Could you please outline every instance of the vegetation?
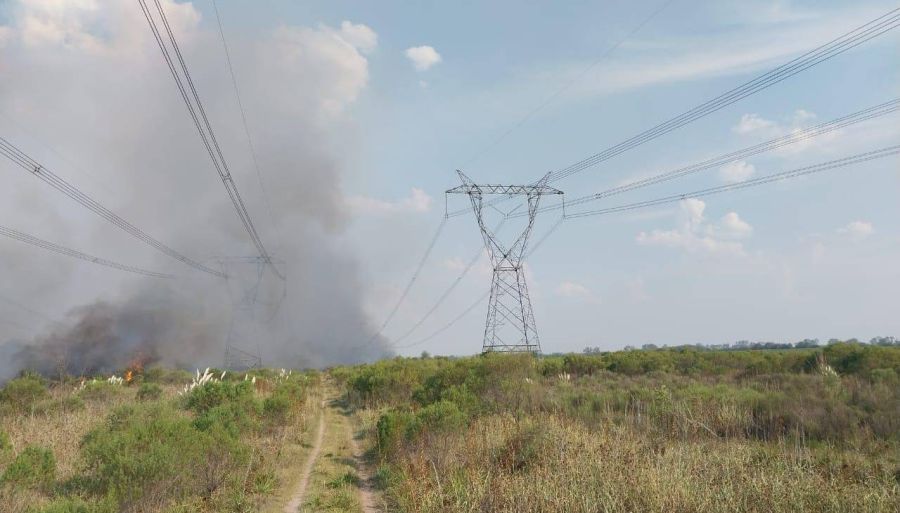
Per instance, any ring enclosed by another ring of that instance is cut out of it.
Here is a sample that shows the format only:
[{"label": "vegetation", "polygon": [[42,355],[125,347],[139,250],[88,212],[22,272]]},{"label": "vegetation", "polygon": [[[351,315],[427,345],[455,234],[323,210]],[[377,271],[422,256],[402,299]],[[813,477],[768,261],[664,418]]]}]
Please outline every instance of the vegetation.
[{"label": "vegetation", "polygon": [[[391,512],[612,511],[847,511],[892,512],[900,510],[900,351],[892,339],[875,343],[802,343],[790,348],[709,349],[688,347],[558,355],[488,354],[466,358],[397,358],[364,365],[331,369],[325,374],[259,370],[245,376],[212,369],[193,375],[160,368],[119,376],[50,380],[26,373],[0,388],[0,511],[14,513],[188,513],[281,511],[287,498],[295,497],[306,510],[352,512],[377,499]],[[294,495],[303,468],[309,468],[302,495]],[[359,445],[368,450],[369,467],[359,465]],[[378,499],[365,492],[372,480],[380,490]],[[319,456],[307,466],[308,454]]]},{"label": "vegetation", "polygon": [[[184,384],[184,373],[157,370],[148,376],[136,376],[130,383],[117,377],[50,382],[28,374],[11,381],[0,392],[0,400],[5,407],[0,418],[0,511],[15,513],[200,512],[257,511],[275,487],[272,481],[284,444],[297,438],[289,435],[301,424],[309,387],[315,384],[316,375],[262,372],[255,377],[218,374],[202,384]],[[66,457],[59,460],[53,450],[61,451]]]},{"label": "vegetation", "polygon": [[368,430],[377,476],[392,511],[898,511],[900,501],[900,346],[835,343],[821,348],[779,350],[713,351],[684,348],[537,357],[490,354],[464,359],[431,358],[398,359],[333,371],[333,375],[343,384],[347,400],[374,418]]}]

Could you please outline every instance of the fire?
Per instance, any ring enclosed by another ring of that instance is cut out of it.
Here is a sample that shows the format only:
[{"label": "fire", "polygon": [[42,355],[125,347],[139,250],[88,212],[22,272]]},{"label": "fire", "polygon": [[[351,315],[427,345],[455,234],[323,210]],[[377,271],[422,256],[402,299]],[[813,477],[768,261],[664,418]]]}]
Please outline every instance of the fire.
[{"label": "fire", "polygon": [[131,383],[139,375],[143,373],[145,363],[148,359],[144,354],[137,354],[129,363],[126,371],[124,374],[125,383]]}]

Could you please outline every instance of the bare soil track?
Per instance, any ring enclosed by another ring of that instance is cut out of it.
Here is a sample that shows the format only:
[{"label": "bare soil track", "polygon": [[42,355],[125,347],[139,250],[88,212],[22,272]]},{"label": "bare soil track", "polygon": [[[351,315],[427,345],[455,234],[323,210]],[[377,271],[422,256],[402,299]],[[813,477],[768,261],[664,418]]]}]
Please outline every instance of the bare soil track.
[{"label": "bare soil track", "polygon": [[[297,513],[300,507],[303,503],[304,497],[313,468],[322,448],[326,424],[325,419],[326,416],[324,410],[320,414],[315,441],[303,469],[300,479],[290,500],[283,509],[283,513]],[[321,405],[324,409],[325,401]]]}]

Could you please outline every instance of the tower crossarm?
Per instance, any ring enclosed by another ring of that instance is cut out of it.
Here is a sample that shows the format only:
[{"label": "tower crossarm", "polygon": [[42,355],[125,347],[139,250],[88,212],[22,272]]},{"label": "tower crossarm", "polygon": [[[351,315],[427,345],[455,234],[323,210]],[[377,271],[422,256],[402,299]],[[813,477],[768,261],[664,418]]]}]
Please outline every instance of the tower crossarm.
[{"label": "tower crossarm", "polygon": [[551,195],[564,194],[561,190],[545,185],[524,185],[464,184],[447,190],[446,194],[468,194],[491,195],[506,195],[510,196],[517,195]]}]

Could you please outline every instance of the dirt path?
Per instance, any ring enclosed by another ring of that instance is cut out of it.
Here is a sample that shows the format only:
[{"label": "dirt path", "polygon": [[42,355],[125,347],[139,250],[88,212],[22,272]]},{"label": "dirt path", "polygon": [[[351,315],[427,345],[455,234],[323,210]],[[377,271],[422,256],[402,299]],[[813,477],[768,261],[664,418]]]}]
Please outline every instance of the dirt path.
[{"label": "dirt path", "polygon": [[362,513],[378,513],[379,510],[375,507],[375,499],[372,484],[372,475],[360,449],[352,429],[349,430],[350,440],[350,446],[353,456],[356,461],[356,467],[360,479],[359,492],[359,499]]},{"label": "dirt path", "polygon": [[324,400],[321,405],[323,410],[320,414],[316,437],[313,447],[305,464],[299,481],[290,501],[283,507],[283,513],[298,513],[299,509],[303,502],[304,497],[311,474],[322,447],[323,443],[325,428],[325,420],[326,414],[324,410],[325,404]]}]

